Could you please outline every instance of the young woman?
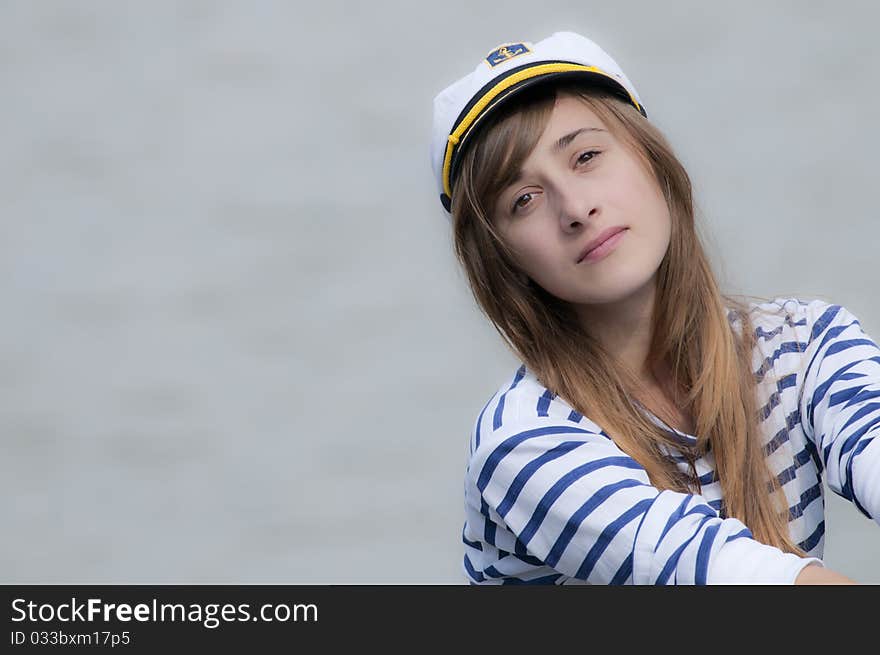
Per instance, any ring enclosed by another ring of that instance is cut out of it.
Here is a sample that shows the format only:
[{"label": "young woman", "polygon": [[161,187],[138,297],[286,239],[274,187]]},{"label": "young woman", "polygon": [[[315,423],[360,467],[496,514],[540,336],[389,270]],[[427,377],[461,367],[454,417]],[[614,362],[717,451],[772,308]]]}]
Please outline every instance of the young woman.
[{"label": "young woman", "polygon": [[847,309],[824,301],[783,298],[750,303],[721,294],[695,229],[690,178],[659,131],[649,121],[635,88],[608,54],[587,38],[563,31],[536,43],[508,43],[493,50],[473,71],[435,97],[432,161],[442,201],[453,220],[454,246],[478,304],[522,363],[479,413],[472,434],[465,484],[464,570],[471,583],[562,584],[851,583],[822,564],[825,525],[821,479],[870,518],[880,515],[880,350]]}]

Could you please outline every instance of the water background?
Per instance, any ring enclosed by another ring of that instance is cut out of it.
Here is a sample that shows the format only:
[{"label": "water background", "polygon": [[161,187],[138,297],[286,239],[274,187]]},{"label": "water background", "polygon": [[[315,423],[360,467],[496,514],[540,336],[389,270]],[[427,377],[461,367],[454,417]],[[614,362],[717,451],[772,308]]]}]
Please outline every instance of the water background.
[{"label": "water background", "polygon": [[[563,28],[590,35],[615,57],[638,89],[653,121],[665,131],[693,178],[707,241],[726,291],[819,297],[846,305],[879,338],[877,180],[880,48],[875,37],[880,8],[865,2],[471,2],[88,2],[6,0],[0,4],[0,441],[1,539],[0,580],[12,583],[461,583],[462,486],[468,436],[477,412],[516,363],[471,300],[452,254],[448,224],[437,199],[427,154],[433,94],[469,70],[497,43],[539,39]],[[863,582],[880,583],[880,528],[831,493],[825,556],[828,565]]]}]

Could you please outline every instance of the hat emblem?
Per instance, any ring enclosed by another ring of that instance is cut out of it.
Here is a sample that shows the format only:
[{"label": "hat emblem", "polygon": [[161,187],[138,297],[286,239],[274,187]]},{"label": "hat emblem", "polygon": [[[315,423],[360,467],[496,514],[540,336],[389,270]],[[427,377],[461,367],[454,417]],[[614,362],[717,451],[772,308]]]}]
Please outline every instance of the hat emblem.
[{"label": "hat emblem", "polygon": [[502,45],[490,52],[486,58],[486,62],[493,67],[503,63],[508,60],[517,56],[531,52],[531,50],[523,43],[511,43]]}]

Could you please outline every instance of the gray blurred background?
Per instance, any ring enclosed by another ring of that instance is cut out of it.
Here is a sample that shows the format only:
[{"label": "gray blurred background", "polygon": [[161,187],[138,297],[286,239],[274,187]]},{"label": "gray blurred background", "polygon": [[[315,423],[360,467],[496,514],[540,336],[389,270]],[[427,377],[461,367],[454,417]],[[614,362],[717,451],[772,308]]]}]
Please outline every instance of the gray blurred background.
[{"label": "gray blurred background", "polygon": [[[541,39],[557,29],[591,36],[619,61],[693,176],[705,233],[722,283],[728,292],[825,298],[849,307],[872,336],[880,337],[877,200],[879,9],[869,2],[472,2],[68,2],[0,1],[0,302],[0,482],[3,491],[0,579],[8,583],[461,583],[462,488],[469,433],[478,411],[516,363],[475,307],[452,255],[447,220],[437,199],[428,157],[432,98],[501,42]],[[826,564],[862,582],[880,583],[880,528],[831,493],[826,544]]]}]

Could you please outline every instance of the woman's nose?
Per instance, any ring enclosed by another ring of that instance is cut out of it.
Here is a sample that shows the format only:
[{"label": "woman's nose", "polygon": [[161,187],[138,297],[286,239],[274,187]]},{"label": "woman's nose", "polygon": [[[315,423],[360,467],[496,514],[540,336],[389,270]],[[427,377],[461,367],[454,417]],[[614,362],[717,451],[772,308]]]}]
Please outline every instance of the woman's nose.
[{"label": "woman's nose", "polygon": [[599,208],[595,201],[585,197],[583,193],[569,192],[563,196],[562,202],[560,208],[560,220],[562,228],[567,231],[575,231],[579,229],[596,218],[599,212]]}]

